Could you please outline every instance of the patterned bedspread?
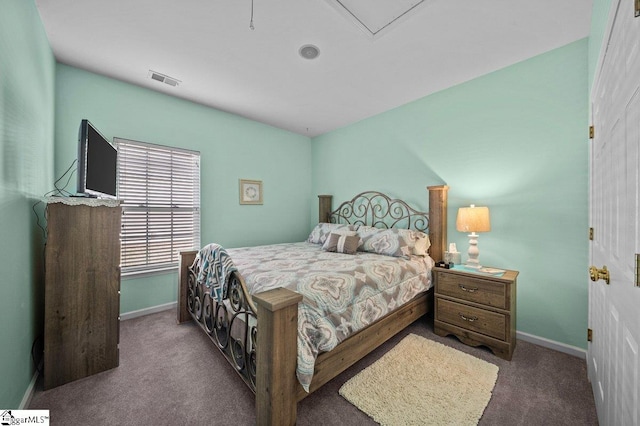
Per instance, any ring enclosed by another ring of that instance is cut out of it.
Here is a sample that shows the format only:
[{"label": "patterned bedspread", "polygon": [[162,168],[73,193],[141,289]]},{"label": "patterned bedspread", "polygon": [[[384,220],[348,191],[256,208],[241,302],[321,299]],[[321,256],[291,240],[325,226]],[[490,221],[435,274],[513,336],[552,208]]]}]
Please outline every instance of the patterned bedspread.
[{"label": "patterned bedspread", "polygon": [[427,257],[413,256],[410,260],[370,253],[359,252],[355,255],[326,252],[317,244],[304,242],[232,249],[227,250],[238,270],[244,278],[251,294],[279,287],[286,287],[301,294],[303,299],[298,308],[298,344],[297,377],[307,392],[312,379],[315,361],[319,353],[331,350],[347,337],[402,305],[431,287],[431,269],[434,261]]}]

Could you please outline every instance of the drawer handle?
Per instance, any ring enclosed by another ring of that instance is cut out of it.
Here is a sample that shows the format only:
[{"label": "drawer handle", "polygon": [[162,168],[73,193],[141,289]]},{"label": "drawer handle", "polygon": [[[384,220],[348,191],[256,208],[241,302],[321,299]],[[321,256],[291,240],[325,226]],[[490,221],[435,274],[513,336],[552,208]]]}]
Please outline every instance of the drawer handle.
[{"label": "drawer handle", "polygon": [[463,284],[458,284],[460,289],[466,292],[472,293],[476,292],[479,288],[478,287],[470,288],[465,287]]},{"label": "drawer handle", "polygon": [[459,313],[460,318],[465,321],[470,322],[474,322],[479,319],[475,316],[470,316],[468,317],[464,315],[461,313]]}]

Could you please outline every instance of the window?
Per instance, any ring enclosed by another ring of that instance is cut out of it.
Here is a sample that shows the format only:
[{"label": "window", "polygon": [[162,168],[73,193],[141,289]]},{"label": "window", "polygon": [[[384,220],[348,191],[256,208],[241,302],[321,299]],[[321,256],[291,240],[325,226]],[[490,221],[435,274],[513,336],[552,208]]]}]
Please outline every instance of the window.
[{"label": "window", "polygon": [[118,150],[118,192],[123,210],[121,238],[121,266],[123,275],[172,269],[178,265],[178,251],[199,249],[200,239],[200,152],[122,139],[114,137]]}]

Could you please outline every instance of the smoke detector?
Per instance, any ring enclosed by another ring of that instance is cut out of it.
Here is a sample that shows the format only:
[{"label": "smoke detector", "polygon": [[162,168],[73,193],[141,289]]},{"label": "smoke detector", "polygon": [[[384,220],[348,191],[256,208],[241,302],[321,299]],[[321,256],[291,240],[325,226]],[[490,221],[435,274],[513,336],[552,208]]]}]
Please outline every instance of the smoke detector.
[{"label": "smoke detector", "polygon": [[308,45],[303,45],[299,50],[299,52],[300,56],[306,59],[312,60],[318,57],[320,53],[319,49],[315,45],[307,44]]},{"label": "smoke detector", "polygon": [[149,70],[149,78],[156,81],[164,83],[173,87],[179,86],[178,85],[182,82],[179,80],[169,76],[153,71],[154,70]]}]

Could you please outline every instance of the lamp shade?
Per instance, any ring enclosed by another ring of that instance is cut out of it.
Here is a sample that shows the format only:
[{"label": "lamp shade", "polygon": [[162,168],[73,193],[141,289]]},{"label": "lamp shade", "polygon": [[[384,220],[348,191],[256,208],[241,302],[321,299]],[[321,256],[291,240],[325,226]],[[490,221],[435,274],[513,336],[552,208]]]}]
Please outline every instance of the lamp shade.
[{"label": "lamp shade", "polygon": [[465,207],[459,208],[456,223],[456,229],[461,232],[486,232],[491,231],[489,210],[488,207],[476,207],[472,205],[469,207]]}]

